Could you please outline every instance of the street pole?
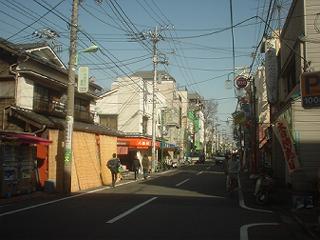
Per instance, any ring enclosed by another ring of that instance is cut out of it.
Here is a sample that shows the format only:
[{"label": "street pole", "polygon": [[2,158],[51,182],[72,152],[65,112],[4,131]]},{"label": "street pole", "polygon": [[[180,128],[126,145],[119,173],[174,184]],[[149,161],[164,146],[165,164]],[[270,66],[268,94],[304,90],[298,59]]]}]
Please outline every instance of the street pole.
[{"label": "street pole", "polygon": [[156,105],[155,98],[155,94],[157,75],[157,65],[158,61],[157,56],[157,43],[159,40],[158,30],[156,26],[155,31],[155,33],[154,31],[151,35],[153,44],[153,78],[152,89],[153,87],[152,101],[153,105],[152,106],[152,170],[155,171],[156,155],[156,120],[155,113]]},{"label": "street pole", "polygon": [[63,192],[67,193],[71,193],[71,180],[72,158],[73,158],[72,153],[72,136],[73,132],[74,112],[74,98],[75,78],[76,64],[77,42],[78,15],[79,0],[73,0],[71,21],[70,30],[70,38],[69,59],[68,74],[67,97],[67,112],[66,116],[65,137],[64,155],[63,170]]},{"label": "street pole", "polygon": [[253,139],[253,160],[252,173],[256,173],[257,171],[258,145],[257,140],[258,142],[257,132],[258,128],[257,123],[258,125],[257,120],[256,94],[255,78],[253,76],[251,81],[252,87],[252,95],[253,113],[253,132],[254,130]]}]

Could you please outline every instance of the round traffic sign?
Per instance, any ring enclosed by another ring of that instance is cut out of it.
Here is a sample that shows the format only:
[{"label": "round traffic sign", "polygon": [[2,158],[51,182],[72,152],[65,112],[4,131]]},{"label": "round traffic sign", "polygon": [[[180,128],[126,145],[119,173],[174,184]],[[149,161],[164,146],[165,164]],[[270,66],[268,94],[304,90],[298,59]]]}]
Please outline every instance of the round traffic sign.
[{"label": "round traffic sign", "polygon": [[237,88],[244,88],[246,87],[248,83],[248,79],[246,77],[242,76],[238,76],[235,80],[235,84]]}]

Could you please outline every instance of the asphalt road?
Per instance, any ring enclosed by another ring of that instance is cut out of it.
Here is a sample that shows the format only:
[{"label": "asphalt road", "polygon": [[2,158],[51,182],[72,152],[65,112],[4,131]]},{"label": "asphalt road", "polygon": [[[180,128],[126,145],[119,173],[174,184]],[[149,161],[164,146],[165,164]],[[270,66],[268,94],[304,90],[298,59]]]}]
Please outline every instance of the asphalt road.
[{"label": "asphalt road", "polygon": [[261,212],[246,207],[241,195],[236,192],[232,195],[225,192],[225,176],[220,167],[214,165],[212,161],[205,164],[186,166],[160,174],[154,175],[147,180],[133,181],[117,187],[113,189],[108,187],[91,192],[52,201],[31,200],[5,206],[0,206],[0,240],[13,239],[75,239],[79,240],[86,239],[178,239],[209,239],[228,240],[239,239],[244,240],[251,239],[294,239],[290,232],[288,232],[285,225],[279,223],[277,215],[273,213]]}]

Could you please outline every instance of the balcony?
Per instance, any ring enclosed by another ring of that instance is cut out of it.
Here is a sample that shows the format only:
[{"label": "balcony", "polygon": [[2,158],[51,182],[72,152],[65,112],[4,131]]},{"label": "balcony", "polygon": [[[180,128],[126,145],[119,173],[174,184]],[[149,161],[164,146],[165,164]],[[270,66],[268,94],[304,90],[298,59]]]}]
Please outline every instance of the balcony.
[{"label": "balcony", "polygon": [[[54,99],[49,100],[44,98],[39,97],[41,98],[34,98],[33,105],[33,111],[47,116],[51,116],[61,118],[65,118],[66,116],[66,106],[65,101],[61,101]],[[94,115],[95,114],[91,113],[89,107],[75,104],[74,111],[74,118],[76,121],[80,121],[89,123],[93,123]]]}]

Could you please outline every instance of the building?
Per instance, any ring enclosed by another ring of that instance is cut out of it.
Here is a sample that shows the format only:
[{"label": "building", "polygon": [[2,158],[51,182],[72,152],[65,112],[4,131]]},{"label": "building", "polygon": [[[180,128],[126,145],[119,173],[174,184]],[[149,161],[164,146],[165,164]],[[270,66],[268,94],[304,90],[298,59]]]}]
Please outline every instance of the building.
[{"label": "building", "polygon": [[[141,161],[143,155],[147,154],[150,158],[152,149],[152,136],[153,94],[153,87],[152,83],[139,76],[133,75],[132,76],[120,77],[113,83],[112,82],[111,90],[100,95],[95,108],[97,115],[96,121],[105,126],[113,127],[125,133],[125,137],[118,140],[118,153],[123,164],[127,166],[130,170],[132,167],[132,160],[136,154]],[[155,92],[155,113],[156,137],[158,141],[156,143],[156,149],[159,149],[160,145],[160,140],[163,128],[162,123],[163,115],[166,104],[166,98],[159,92]]]},{"label": "building", "polygon": [[[37,180],[38,188],[45,188],[47,184],[52,183],[57,191],[63,191],[63,166],[64,156],[63,144],[65,124],[68,74],[67,69],[52,49],[46,44],[14,44],[1,39],[0,44],[0,64],[2,70],[0,74],[0,88],[1,134],[1,151],[0,164],[1,176],[11,175],[12,181],[5,181],[4,177],[1,180],[2,192],[9,188],[3,185],[21,181],[23,175],[18,171],[27,160],[19,155],[20,150],[29,151],[30,156],[28,161],[37,162],[37,167],[33,167],[34,171],[28,175],[42,176]],[[79,94],[75,89],[74,123],[73,140],[72,182],[71,191],[77,191],[100,186],[111,182],[111,177],[105,166],[105,161],[111,157],[113,152],[116,152],[118,131],[94,124],[90,105],[96,101],[96,93],[102,89],[94,83],[90,83],[88,92]],[[11,147],[10,137],[16,139],[15,146]],[[6,168],[8,164],[14,165],[15,170]],[[24,146],[25,141],[29,147]]]},{"label": "building", "polygon": [[301,99],[300,82],[301,76],[304,72],[320,70],[320,49],[318,44],[312,39],[319,39],[319,22],[316,21],[320,10],[320,2],[315,0],[294,0],[291,6],[284,26],[280,35],[280,39],[281,47],[278,58],[278,66],[279,66],[275,99],[269,100],[271,108],[271,122],[273,126],[272,145],[272,160],[273,168],[278,179],[283,183],[291,183],[295,191],[311,191],[316,180],[317,172],[320,166],[319,158],[320,152],[320,107],[315,107],[303,108]]},{"label": "building", "polygon": [[204,147],[203,145],[204,143],[204,130],[205,132],[204,125],[204,118],[202,110],[203,106],[203,102],[202,104],[203,98],[197,93],[188,93],[188,140],[189,144],[188,151],[188,155],[193,155],[193,153],[202,151]]}]

